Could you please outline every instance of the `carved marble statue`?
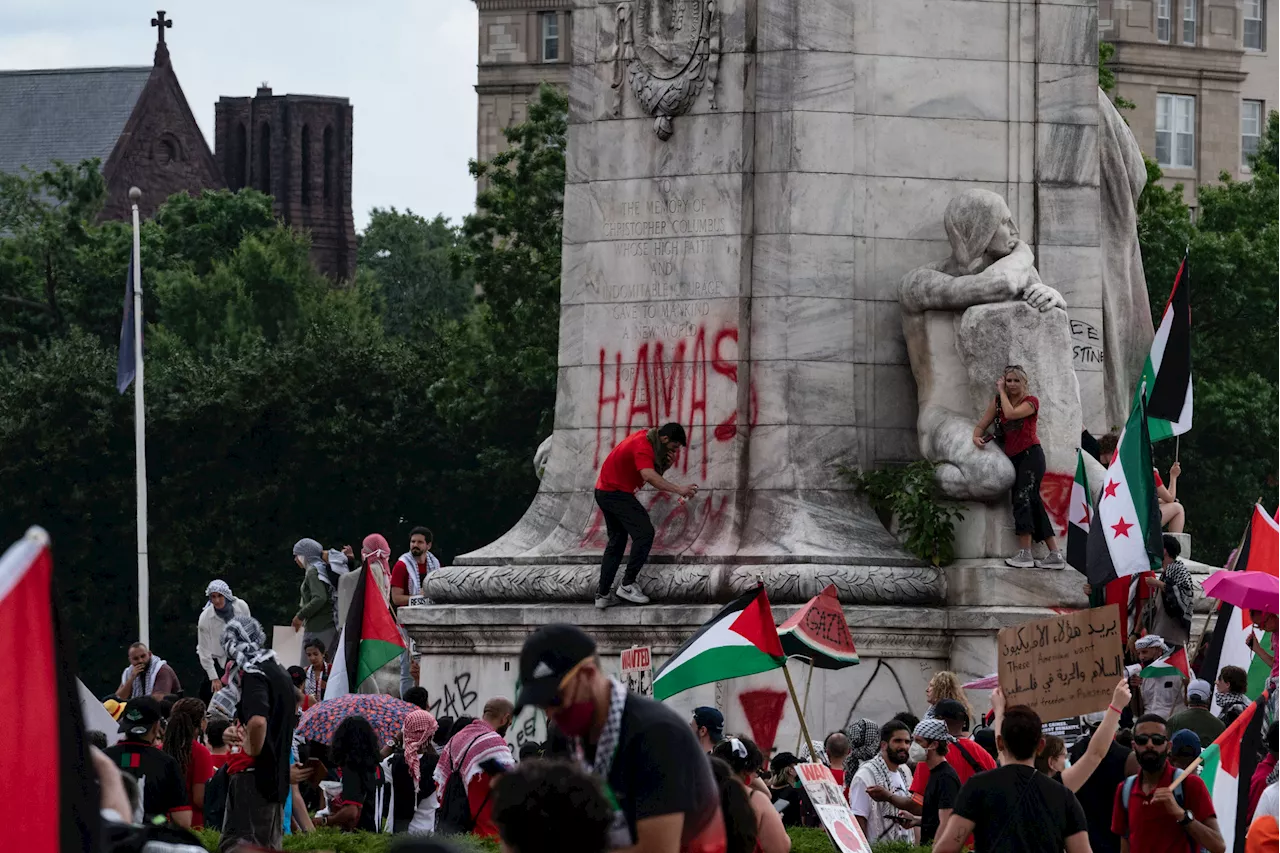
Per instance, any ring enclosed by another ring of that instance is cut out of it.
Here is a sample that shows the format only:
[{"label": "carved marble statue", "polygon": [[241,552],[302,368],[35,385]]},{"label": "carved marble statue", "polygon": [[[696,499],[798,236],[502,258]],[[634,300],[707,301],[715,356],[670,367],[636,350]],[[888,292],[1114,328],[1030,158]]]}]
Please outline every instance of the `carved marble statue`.
[{"label": "carved marble statue", "polygon": [[1125,422],[1154,333],[1142,260],[1138,241],[1136,203],[1146,184],[1147,176],[1144,159],[1131,131],[1104,92],[1098,89],[1101,217],[1104,375],[1107,425],[1114,429]]},{"label": "carved marble statue", "polygon": [[[943,493],[957,500],[991,501],[1012,487],[1015,472],[1004,453],[993,443],[978,449],[971,439],[977,414],[963,338],[982,338],[969,313],[977,306],[1021,301],[1042,314],[1059,309],[1058,323],[1066,329],[1065,302],[1059,292],[1041,282],[1030,246],[1020,240],[1010,209],[997,193],[972,188],[953,198],[946,210],[943,223],[953,252],[950,257],[906,274],[900,288],[903,328],[919,401],[917,428],[921,456],[938,463],[937,478]],[[981,399],[985,400],[988,388],[981,388]],[[972,328],[962,330],[964,320]],[[1067,347],[1068,371],[1071,347]]]}]

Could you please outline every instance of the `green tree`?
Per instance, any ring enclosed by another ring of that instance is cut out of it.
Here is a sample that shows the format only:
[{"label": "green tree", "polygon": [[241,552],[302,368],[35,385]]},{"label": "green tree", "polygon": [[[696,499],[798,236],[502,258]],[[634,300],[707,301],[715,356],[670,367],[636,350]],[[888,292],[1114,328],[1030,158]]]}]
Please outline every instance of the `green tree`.
[{"label": "green tree", "polygon": [[421,334],[439,326],[444,321],[459,321],[472,309],[474,285],[469,269],[455,270],[452,258],[458,239],[458,229],[441,215],[429,221],[407,209],[403,214],[393,207],[388,209],[373,208],[369,224],[361,238],[358,253],[358,268],[369,273],[377,280],[385,305],[383,313],[388,333],[405,336]]},{"label": "green tree", "polygon": [[1099,87],[1111,98],[1113,103],[1118,110],[1130,110],[1135,108],[1136,104],[1120,95],[1116,92],[1117,82],[1111,63],[1115,53],[1115,44],[1100,40],[1098,50],[1098,77]]}]

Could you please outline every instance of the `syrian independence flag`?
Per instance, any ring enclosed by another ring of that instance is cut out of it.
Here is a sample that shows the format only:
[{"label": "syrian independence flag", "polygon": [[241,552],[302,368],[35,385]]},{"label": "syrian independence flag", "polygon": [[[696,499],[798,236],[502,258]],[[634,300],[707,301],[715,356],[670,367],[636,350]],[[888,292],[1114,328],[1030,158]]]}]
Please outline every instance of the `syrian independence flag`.
[{"label": "syrian independence flag", "polygon": [[1189,282],[1189,260],[1185,255],[1154,338],[1151,351],[1145,363],[1132,408],[1137,408],[1145,386],[1148,424],[1151,442],[1158,441],[1185,433],[1192,428],[1191,325]]},{"label": "syrian independence flag", "polygon": [[341,633],[324,696],[325,700],[359,692],[359,686],[375,672],[387,663],[399,657],[407,649],[400,630],[372,575],[372,565],[366,565],[362,568]]},{"label": "syrian independence flag", "polygon": [[1067,546],[1066,561],[1080,573],[1087,575],[1087,546],[1088,534],[1093,513],[1091,495],[1086,473],[1082,450],[1077,450],[1077,467],[1070,495],[1068,511]]},{"label": "syrian independence flag", "polygon": [[1262,732],[1265,713],[1260,713],[1260,705],[1268,699],[1264,692],[1210,745],[1202,753],[1200,775],[1211,795],[1220,830],[1225,841],[1227,853],[1242,853],[1245,849],[1245,835],[1248,829],[1248,809],[1250,782],[1258,763],[1257,757],[1262,747]]},{"label": "syrian independence flag", "polygon": [[1179,675],[1186,679],[1190,680],[1190,669],[1186,654],[1185,647],[1180,647],[1167,654],[1141,669],[1139,675],[1143,678],[1158,678]]},{"label": "syrian independence flag", "polygon": [[1086,558],[1088,582],[1095,588],[1110,581],[1151,570],[1160,564],[1162,553],[1160,516],[1155,488],[1145,408],[1139,400],[1122,432],[1114,459],[1107,471],[1105,482],[1089,529]]},{"label": "syrian independence flag", "polygon": [[18,831],[24,853],[65,853],[102,850],[97,778],[89,762],[76,680],[61,630],[52,587],[53,567],[48,536],[44,530],[34,527],[0,557],[0,654],[10,664],[0,668],[0,695],[19,698],[30,713],[11,714],[0,730],[0,755],[6,756],[6,771],[0,774],[0,823]]},{"label": "syrian independence flag", "polygon": [[670,657],[656,674],[653,681],[653,697],[660,701],[690,688],[724,679],[751,675],[782,667],[786,661],[764,586],[759,586],[728,604]]}]

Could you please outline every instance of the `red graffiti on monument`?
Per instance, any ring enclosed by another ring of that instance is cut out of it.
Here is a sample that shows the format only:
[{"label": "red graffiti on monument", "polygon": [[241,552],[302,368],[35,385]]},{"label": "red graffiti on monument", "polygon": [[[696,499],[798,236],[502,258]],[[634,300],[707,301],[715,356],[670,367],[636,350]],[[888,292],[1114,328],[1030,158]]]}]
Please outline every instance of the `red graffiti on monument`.
[{"label": "red graffiti on monument", "polygon": [[1040,490],[1042,501],[1057,534],[1065,535],[1068,519],[1071,490],[1074,479],[1073,475],[1056,472],[1047,472],[1043,477]]},{"label": "red graffiti on monument", "polygon": [[740,693],[739,698],[754,740],[766,759],[770,756],[788,696],[785,691],[769,689],[758,689]]}]

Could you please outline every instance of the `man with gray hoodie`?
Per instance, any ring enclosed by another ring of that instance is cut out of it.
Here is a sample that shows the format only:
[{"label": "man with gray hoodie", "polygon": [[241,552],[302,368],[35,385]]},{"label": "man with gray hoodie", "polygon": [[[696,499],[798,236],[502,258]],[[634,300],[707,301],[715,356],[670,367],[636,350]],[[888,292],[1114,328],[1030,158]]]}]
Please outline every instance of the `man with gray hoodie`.
[{"label": "man with gray hoodie", "polygon": [[303,630],[303,657],[299,665],[306,666],[305,647],[308,640],[319,639],[331,658],[337,636],[336,619],[336,593],[335,580],[325,560],[324,548],[314,539],[301,539],[293,547],[294,561],[306,571],[300,592],[300,606],[292,621],[292,626],[295,631]]}]

